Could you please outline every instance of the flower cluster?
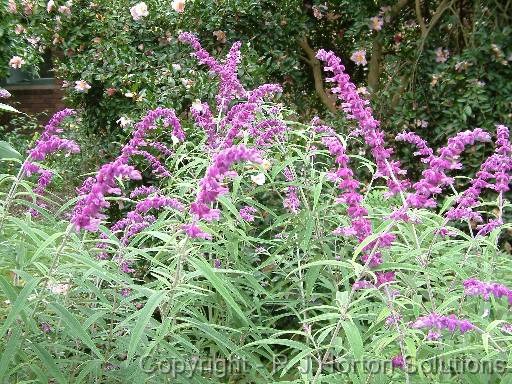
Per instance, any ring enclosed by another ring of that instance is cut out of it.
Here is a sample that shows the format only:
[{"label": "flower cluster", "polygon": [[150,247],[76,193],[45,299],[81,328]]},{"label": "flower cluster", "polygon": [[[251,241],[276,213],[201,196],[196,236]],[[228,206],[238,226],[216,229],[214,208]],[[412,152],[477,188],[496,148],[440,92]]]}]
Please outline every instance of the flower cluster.
[{"label": "flower cluster", "polygon": [[[477,222],[482,222],[483,219],[479,213],[474,211],[474,207],[478,206],[478,199],[483,189],[487,188],[495,191],[500,194],[500,201],[502,201],[502,195],[509,190],[510,178],[510,174],[512,170],[512,149],[509,137],[509,129],[503,125],[497,125],[497,133],[496,148],[494,154],[484,161],[476,175],[476,178],[471,181],[471,185],[457,198],[456,205],[448,210],[446,217],[451,220],[456,220],[471,219]],[[484,235],[502,224],[501,218],[492,220],[487,224],[478,227],[480,235]],[[495,180],[494,184],[491,179]]]},{"label": "flower cluster", "polygon": [[[297,214],[300,207],[300,201],[297,195],[298,187],[293,185],[291,185],[286,188],[286,196],[283,202],[283,206],[290,212],[294,214]],[[287,182],[292,182],[296,179],[291,171],[288,167],[283,170],[285,178]]]},{"label": "flower cluster", "polygon": [[[80,152],[80,148],[74,141],[62,138],[58,135],[64,131],[60,126],[65,118],[75,114],[75,111],[71,109],[65,109],[54,114],[48,123],[45,127],[41,136],[36,142],[34,147],[28,151],[28,157],[23,166],[24,175],[29,177],[33,174],[38,174],[37,187],[33,190],[38,196],[42,195],[44,191],[51,181],[54,175],[52,171],[44,169],[39,165],[33,162],[37,161],[41,162],[45,160],[47,156],[59,151],[64,151],[68,153],[76,153]],[[30,210],[32,215],[37,215],[36,210]],[[39,200],[38,205],[45,206]]]},{"label": "flower cluster", "polygon": [[[260,111],[265,96],[282,92],[282,86],[275,84],[265,84],[251,91],[246,91],[240,82],[237,75],[238,65],[240,61],[240,42],[235,42],[231,48],[224,63],[220,63],[207,52],[201,45],[197,37],[190,33],[182,33],[179,38],[182,42],[190,44],[194,50],[194,54],[201,64],[207,65],[211,71],[219,77],[219,91],[216,97],[218,111],[226,114],[221,121],[215,122],[213,115],[207,103],[196,102],[192,105],[191,112],[196,122],[207,134],[209,147],[213,149],[227,148],[233,145],[234,139],[240,136],[245,129],[251,136],[255,137],[257,145],[266,146],[270,144],[271,140],[281,137],[288,127],[276,119],[266,119],[255,125],[256,113]],[[228,108],[235,98],[243,98],[247,100],[235,104]]]},{"label": "flower cluster", "polygon": [[404,175],[406,172],[400,168],[400,162],[390,160],[393,150],[384,146],[384,132],[379,129],[380,122],[373,117],[372,110],[369,105],[369,101],[361,98],[357,91],[356,87],[350,80],[350,76],[344,72],[346,68],[341,64],[341,60],[331,51],[326,51],[322,49],[317,52],[316,57],[327,64],[323,70],[334,73],[333,77],[326,78],[326,82],[332,82],[337,85],[330,90],[342,101],[341,107],[346,113],[348,118],[357,120],[359,128],[353,131],[352,135],[357,136],[361,136],[365,139],[366,144],[370,146],[372,155],[375,160],[377,167],[376,177],[387,177],[387,184],[391,195],[405,190],[411,184],[406,180],[399,180],[399,176]]},{"label": "flower cluster", "polygon": [[486,300],[488,300],[491,294],[496,298],[507,297],[510,305],[512,305],[512,290],[505,286],[505,285],[493,282],[484,282],[471,278],[473,279],[468,279],[463,282],[464,289],[464,293],[469,296],[482,296]]},{"label": "flower cluster", "polygon": [[161,150],[165,148],[164,144],[154,145],[154,142],[147,141],[146,137],[149,131],[156,129],[156,121],[161,118],[165,127],[169,126],[173,127],[172,135],[179,140],[185,140],[185,135],[181,128],[180,123],[172,109],[158,108],[148,112],[144,118],[138,123],[130,141],[123,147],[120,155],[112,162],[102,166],[93,180],[87,179],[81,189],[82,198],[77,204],[73,213],[72,221],[77,229],[83,228],[90,231],[97,231],[100,221],[106,217],[100,212],[111,205],[106,199],[106,195],[121,194],[121,190],[117,186],[117,178],[125,179],[138,180],[142,178],[141,173],[128,163],[133,155],[141,155],[151,163],[154,173],[163,176],[169,176],[170,174],[155,156],[142,148],[146,146]]},{"label": "flower cluster", "polygon": [[236,162],[245,161],[256,163],[262,163],[259,150],[247,148],[244,144],[227,148],[221,151],[216,154],[207,170],[205,175],[199,183],[200,189],[195,201],[191,204],[190,211],[194,218],[193,223],[187,224],[183,228],[190,237],[194,238],[199,237],[206,238],[210,237],[202,231],[196,224],[198,220],[205,220],[209,222],[220,218],[220,211],[209,206],[220,196],[228,192],[228,189],[221,184],[225,178],[236,176],[236,172],[230,171],[231,166]]},{"label": "flower cluster", "polygon": [[434,313],[424,316],[420,317],[410,324],[410,328],[417,329],[425,328],[432,329],[436,329],[440,330],[445,329],[451,332],[455,332],[458,328],[462,334],[463,333],[475,329],[475,327],[472,323],[467,320],[459,320],[453,313],[449,316],[445,316]]},{"label": "flower cluster", "polygon": [[[145,198],[137,202],[135,207],[132,211],[128,212],[126,216],[115,223],[111,226],[110,230],[113,234],[122,231],[122,235],[119,242],[124,246],[128,245],[129,240],[146,228],[150,226],[157,218],[153,215],[147,213],[151,210],[158,210],[167,207],[180,211],[184,210],[184,205],[176,199],[167,197],[159,194],[159,190],[153,187],[142,186],[136,188],[129,196],[133,198],[138,196],[147,195]],[[121,271],[125,273],[130,273],[134,272],[130,261],[117,255],[114,259],[118,262]],[[104,249],[108,246],[104,241],[97,243],[96,247],[100,249]],[[101,252],[97,258],[104,259],[108,258],[107,252]],[[99,238],[103,240],[109,238],[103,232]]]},{"label": "flower cluster", "polygon": [[403,133],[398,135],[396,139],[400,141],[405,141],[415,145],[419,150],[414,154],[423,156],[422,161],[428,163],[429,167],[422,172],[422,178],[413,185],[415,192],[407,196],[407,202],[410,206],[420,208],[424,207],[433,208],[438,204],[432,196],[441,193],[443,188],[453,184],[454,180],[445,173],[449,170],[461,169],[462,165],[459,160],[461,154],[467,146],[473,145],[477,142],[485,142],[490,141],[490,135],[486,132],[479,128],[473,130],[461,132],[449,139],[447,145],[439,150],[439,155],[433,155],[433,151],[428,146],[426,142],[413,133]]},{"label": "flower cluster", "polygon": [[248,222],[253,222],[255,218],[254,215],[257,211],[254,207],[249,206],[245,206],[239,210],[239,213],[242,219]]}]

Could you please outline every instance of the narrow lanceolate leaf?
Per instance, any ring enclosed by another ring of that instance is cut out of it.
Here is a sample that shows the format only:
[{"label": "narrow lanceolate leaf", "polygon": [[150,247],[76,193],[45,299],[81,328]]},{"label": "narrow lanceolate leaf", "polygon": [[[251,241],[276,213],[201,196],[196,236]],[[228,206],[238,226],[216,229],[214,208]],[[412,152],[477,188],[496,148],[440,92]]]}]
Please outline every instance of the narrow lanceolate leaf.
[{"label": "narrow lanceolate leaf", "polygon": [[360,334],[359,330],[353,322],[349,321],[343,321],[342,326],[345,332],[348,341],[350,346],[350,349],[354,356],[355,360],[361,360],[363,356],[364,351],[362,338]]},{"label": "narrow lanceolate leaf", "polygon": [[0,339],[4,337],[5,333],[21,312],[27,305],[27,301],[28,297],[32,292],[37,285],[40,279],[33,279],[26,284],[21,291],[7,316],[7,317],[0,330]]},{"label": "narrow lanceolate leaf", "polygon": [[96,354],[99,358],[103,357],[91,338],[89,334],[75,317],[65,308],[61,304],[57,303],[52,303],[51,305],[61,316],[63,321],[69,329],[71,335],[79,339]]},{"label": "narrow lanceolate leaf", "polygon": [[150,320],[152,315],[154,311],[164,298],[166,293],[163,291],[157,291],[150,297],[145,305],[139,312],[138,318],[136,323],[131,333],[131,337],[129,342],[128,353],[128,357],[127,359],[129,363],[134,355],[136,350],[139,345],[146,326]]},{"label": "narrow lanceolate leaf", "polygon": [[54,359],[45,348],[37,344],[34,344],[33,347],[34,352],[36,353],[43,364],[45,366],[46,370],[45,370],[49,378],[55,379],[58,383],[67,384],[68,382],[62,374]]},{"label": "narrow lanceolate leaf", "polygon": [[0,141],[0,160],[3,159],[22,159],[22,155],[7,142],[5,141]]},{"label": "narrow lanceolate leaf", "polygon": [[12,332],[12,333],[2,354],[0,360],[0,373],[5,381],[9,378],[4,376],[7,371],[10,362],[16,354],[16,350],[21,340],[20,336],[21,334],[21,327],[15,327]]},{"label": "narrow lanceolate leaf", "polygon": [[218,277],[210,265],[201,259],[191,258],[189,259],[196,269],[206,278],[207,278],[216,290],[223,298],[226,302],[238,315],[243,322],[247,325],[249,323],[247,319],[239,305],[237,304],[221,278]]},{"label": "narrow lanceolate leaf", "polygon": [[3,111],[17,113],[22,113],[19,111],[15,108],[9,105],[2,103],[0,103],[0,111]]}]

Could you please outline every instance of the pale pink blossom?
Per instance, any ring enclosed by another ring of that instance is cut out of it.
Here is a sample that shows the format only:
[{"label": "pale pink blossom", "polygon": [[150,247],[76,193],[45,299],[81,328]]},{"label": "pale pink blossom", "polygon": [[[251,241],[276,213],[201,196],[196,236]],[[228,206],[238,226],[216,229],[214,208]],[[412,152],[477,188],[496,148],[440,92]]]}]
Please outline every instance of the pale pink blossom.
[{"label": "pale pink blossom", "polygon": [[185,0],[173,0],[172,4],[171,2],[171,8],[172,6],[173,10],[179,13],[183,13],[185,9]]},{"label": "pale pink blossom", "polygon": [[375,16],[371,18],[370,19],[370,29],[375,31],[379,31],[382,29],[384,22],[382,18],[383,17]]},{"label": "pale pink blossom", "polygon": [[449,57],[449,51],[440,47],[435,50],[436,58],[436,62],[441,63],[443,63],[447,61]]},{"label": "pale pink blossom", "polygon": [[132,16],[133,20],[137,21],[144,17],[148,16],[149,14],[148,8],[145,2],[140,2],[130,8],[130,12]]},{"label": "pale pink blossom", "polygon": [[71,15],[71,11],[70,7],[66,5],[63,5],[58,7],[58,12],[63,14],[66,15]]},{"label": "pale pink blossom", "polygon": [[17,8],[16,3],[14,0],[8,0],[8,11],[11,13],[15,13],[17,12]]},{"label": "pale pink blossom", "polygon": [[15,32],[18,36],[19,35],[25,32],[25,28],[20,24],[17,24],[15,28]]},{"label": "pale pink blossom", "polygon": [[10,59],[9,64],[12,68],[18,69],[21,68],[24,63],[25,65],[25,63],[24,59],[19,56],[14,56]]},{"label": "pale pink blossom", "polygon": [[75,81],[75,90],[81,93],[84,93],[88,91],[91,87],[86,81],[82,80],[77,80],[79,81]]},{"label": "pale pink blossom", "polygon": [[49,0],[47,4],[47,12],[49,13],[53,11],[54,9],[55,11],[55,4],[54,0]]},{"label": "pale pink blossom", "polygon": [[366,56],[365,58],[366,52],[365,50],[358,50],[353,53],[351,57],[351,60],[357,64],[355,65],[360,65],[365,66],[367,63]]}]

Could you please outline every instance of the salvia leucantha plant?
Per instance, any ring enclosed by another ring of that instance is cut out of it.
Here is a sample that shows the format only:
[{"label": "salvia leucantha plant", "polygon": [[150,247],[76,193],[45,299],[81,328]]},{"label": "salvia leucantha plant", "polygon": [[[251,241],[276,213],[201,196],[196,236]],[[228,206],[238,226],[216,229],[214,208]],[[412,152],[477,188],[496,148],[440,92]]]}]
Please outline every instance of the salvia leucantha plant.
[{"label": "salvia leucantha plant", "polygon": [[[191,108],[192,124],[183,124],[171,108],[152,109],[132,129],[131,137],[115,158],[84,179],[75,197],[64,198],[51,191],[51,180],[58,176],[48,166],[47,159],[79,153],[78,144],[66,138],[66,119],[75,119],[75,111],[63,110],[52,118],[24,161],[20,160],[18,175],[2,174],[0,219],[2,304],[0,377],[6,382],[99,383],[232,383],[305,382],[387,383],[444,382],[457,383],[508,382],[507,368],[510,364],[512,286],[510,257],[499,247],[500,234],[511,228],[504,220],[512,166],[509,128],[497,124],[495,133],[476,128],[447,139],[447,145],[435,151],[416,133],[402,132],[395,141],[415,147],[422,178],[410,181],[373,115],[370,102],[359,94],[338,57],[321,49],[317,54],[341,109],[340,119],[350,133],[345,137],[317,118],[304,123],[277,101],[282,87],[270,83],[248,91],[238,77],[241,43],[234,44],[223,62],[210,55],[192,33],[182,33],[179,40],[192,48],[193,56],[211,72],[212,81],[218,81],[218,94],[213,102],[195,100]],[[461,158],[477,142],[495,149],[475,175],[464,174]],[[350,152],[355,143],[369,146],[370,159]],[[456,191],[456,178],[471,178],[466,190]]]}]

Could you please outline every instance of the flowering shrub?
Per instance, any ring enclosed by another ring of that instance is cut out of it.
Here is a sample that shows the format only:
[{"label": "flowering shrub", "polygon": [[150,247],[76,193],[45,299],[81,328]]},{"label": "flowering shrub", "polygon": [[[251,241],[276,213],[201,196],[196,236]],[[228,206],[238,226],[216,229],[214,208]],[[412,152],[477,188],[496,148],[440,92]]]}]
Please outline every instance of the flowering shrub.
[{"label": "flowering shrub", "polygon": [[[3,200],[0,223],[1,256],[2,322],[0,334],[5,341],[0,362],[4,379],[67,382],[235,382],[442,382],[465,382],[483,377],[497,381],[508,364],[512,339],[509,311],[512,283],[509,275],[510,257],[499,246],[500,234],[511,227],[505,220],[512,164],[508,127],[499,124],[495,133],[476,128],[447,139],[447,145],[436,151],[416,134],[404,131],[396,139],[415,146],[425,168],[418,180],[408,176],[374,114],[369,101],[361,97],[339,58],[332,51],[317,51],[349,131],[344,135],[318,118],[304,124],[294,112],[271,101],[283,90],[279,85],[265,84],[250,90],[238,79],[241,43],[234,43],[224,60],[218,60],[202,47],[195,34],[182,33],[179,39],[219,82],[216,99],[195,101],[190,112],[194,123],[184,124],[169,107],[151,110],[132,128],[131,138],[113,159],[84,181],[75,199],[55,209],[36,204],[41,191],[26,178],[26,166],[37,160],[40,171],[48,153],[59,148],[77,152],[75,144],[61,137],[55,126],[68,111],[56,115],[16,176],[2,175],[0,191],[10,188]],[[455,190],[454,178],[461,169],[460,154],[478,142],[494,147],[494,154],[482,162],[481,169],[464,192]],[[494,371],[475,374],[468,370],[433,370],[433,363],[457,358],[465,361],[492,362]],[[352,148],[367,145],[371,159],[350,152]],[[481,200],[483,188],[498,194],[497,200]],[[145,8],[138,4],[132,14],[144,20]],[[39,215],[35,217],[18,208],[29,204]],[[162,143],[161,136],[172,136],[173,146]],[[368,183],[357,176],[365,171],[371,175]],[[482,222],[476,234],[470,220]]]}]

